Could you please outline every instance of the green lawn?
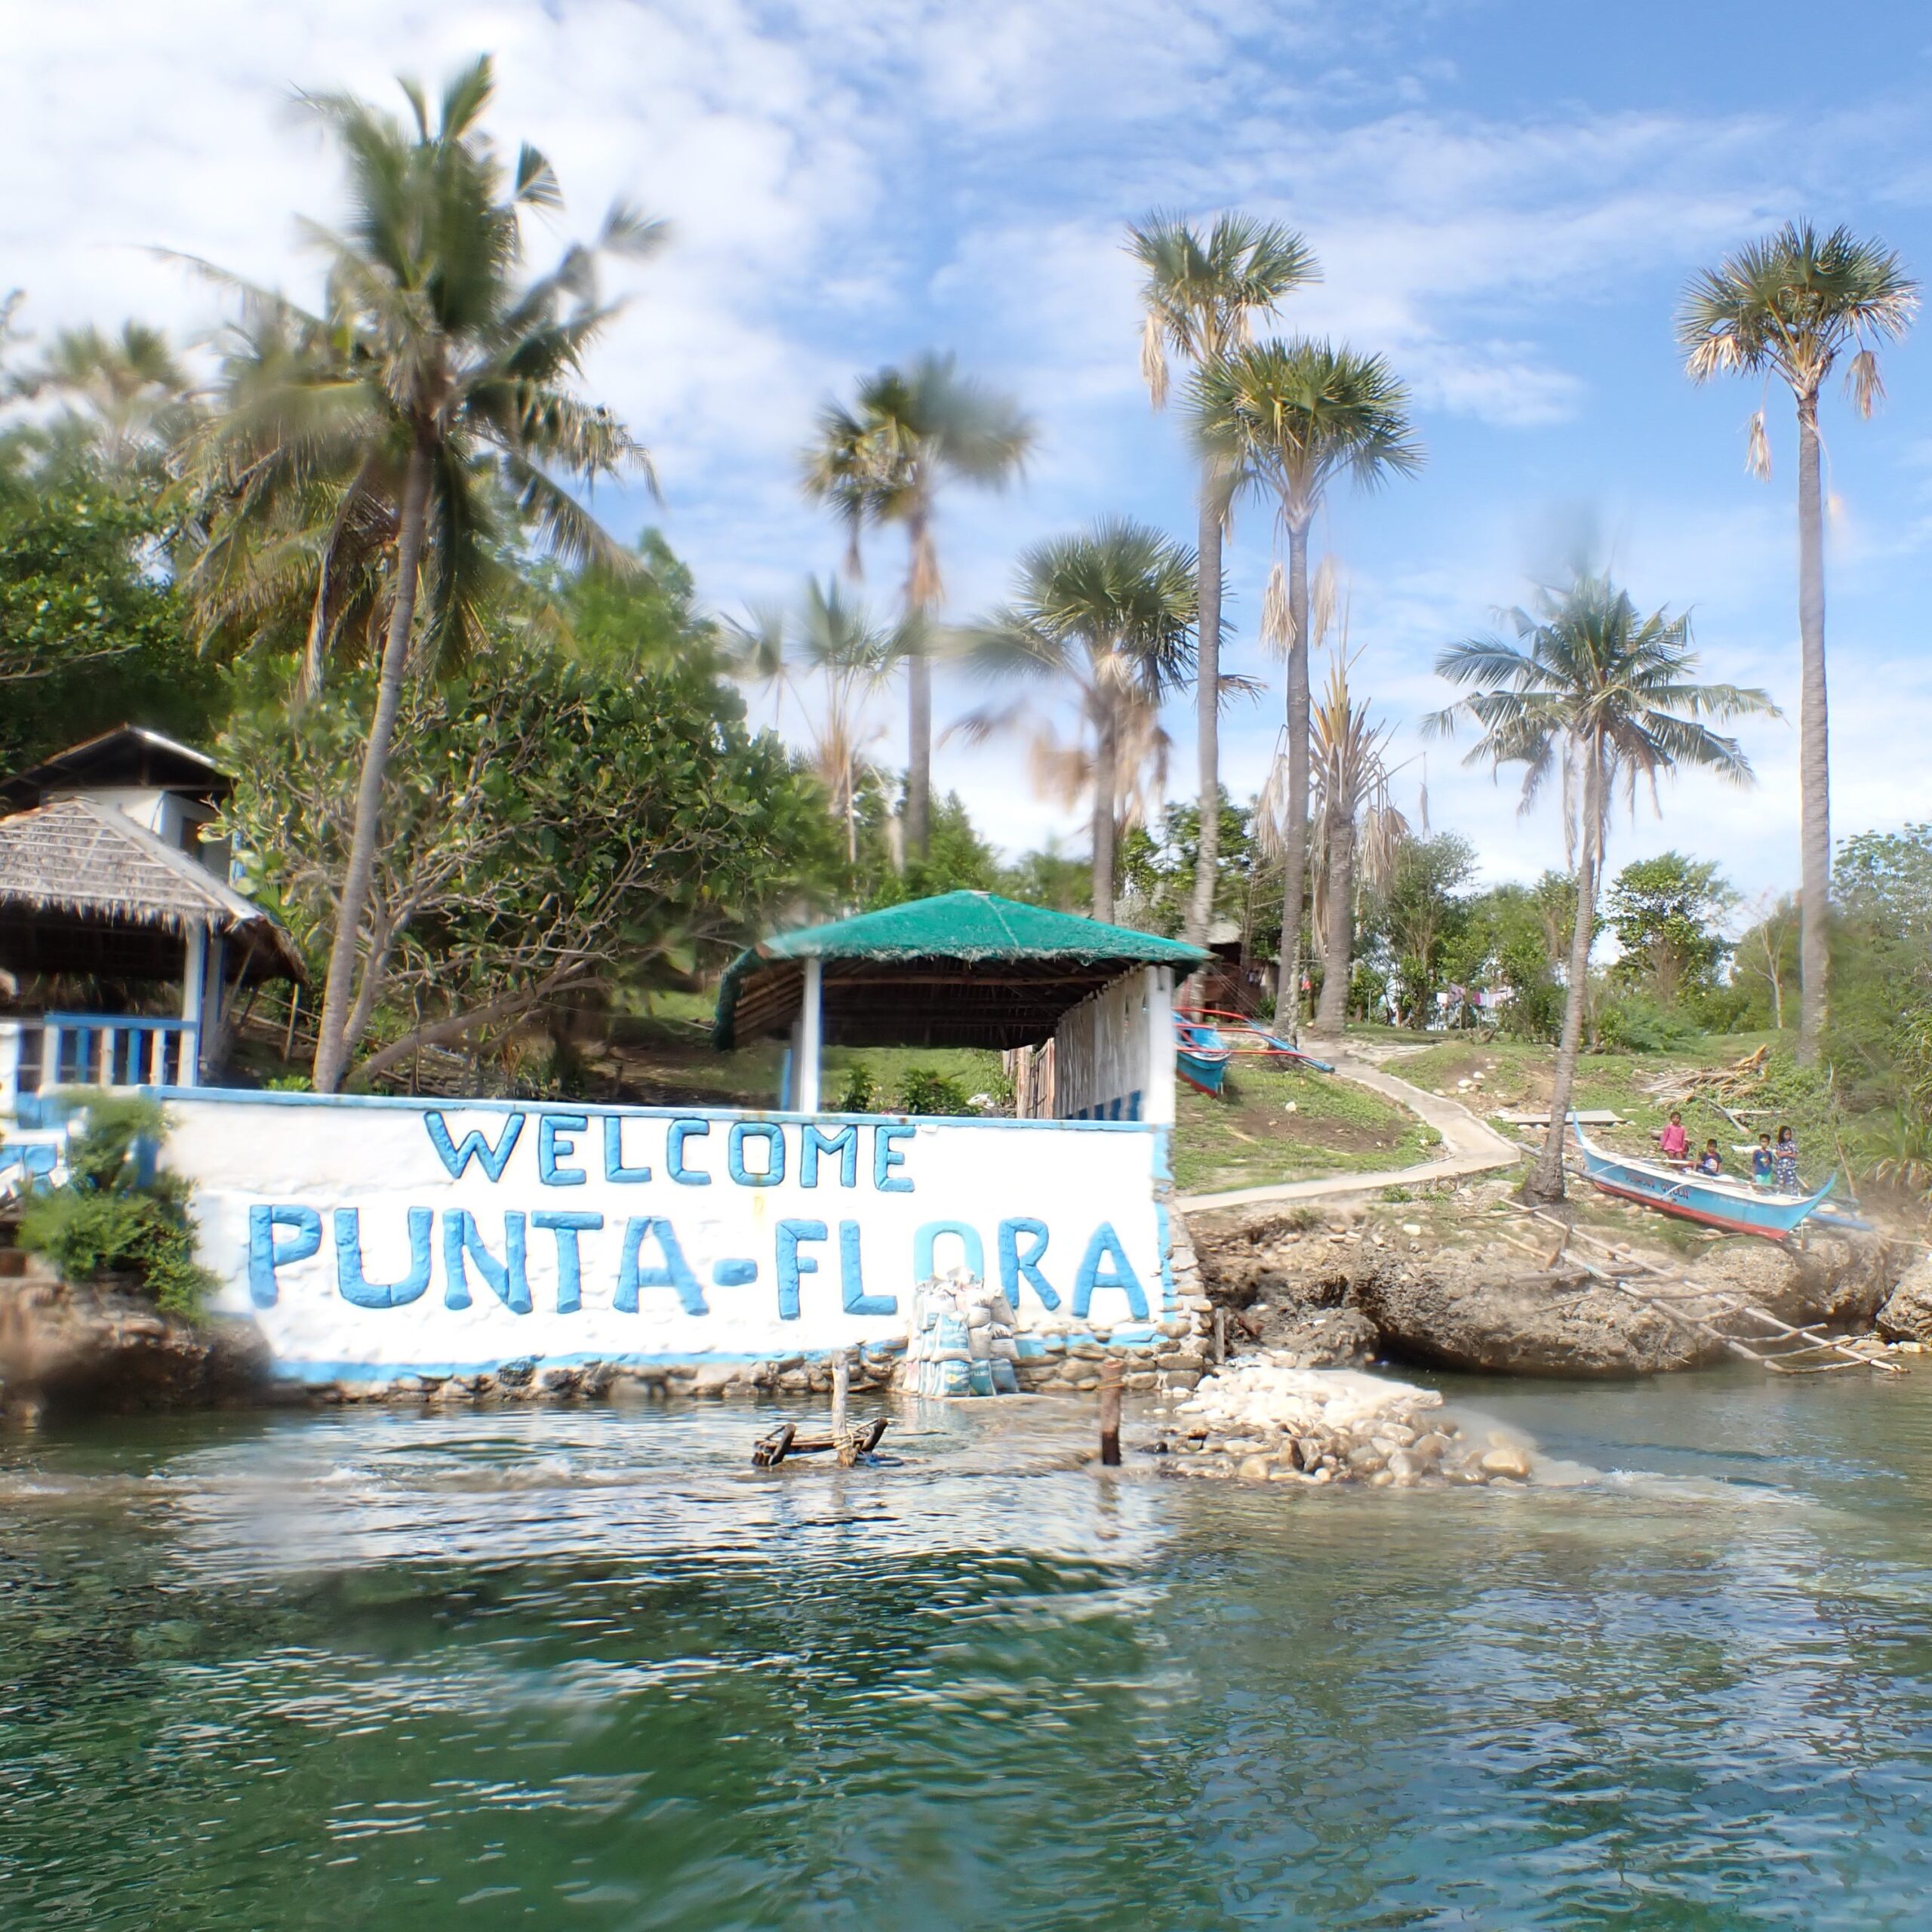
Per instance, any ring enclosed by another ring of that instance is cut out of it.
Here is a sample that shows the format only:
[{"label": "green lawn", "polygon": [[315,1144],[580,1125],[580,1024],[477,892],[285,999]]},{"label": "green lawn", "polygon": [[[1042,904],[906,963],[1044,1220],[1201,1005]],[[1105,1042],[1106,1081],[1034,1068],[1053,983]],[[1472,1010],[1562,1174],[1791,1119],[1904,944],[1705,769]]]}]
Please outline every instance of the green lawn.
[{"label": "green lawn", "polygon": [[1308,1070],[1236,1064],[1218,1097],[1180,1087],[1173,1152],[1176,1184],[1183,1192],[1216,1192],[1310,1178],[1331,1173],[1364,1172],[1408,1166],[1427,1158],[1438,1137],[1401,1107],[1347,1081]]}]

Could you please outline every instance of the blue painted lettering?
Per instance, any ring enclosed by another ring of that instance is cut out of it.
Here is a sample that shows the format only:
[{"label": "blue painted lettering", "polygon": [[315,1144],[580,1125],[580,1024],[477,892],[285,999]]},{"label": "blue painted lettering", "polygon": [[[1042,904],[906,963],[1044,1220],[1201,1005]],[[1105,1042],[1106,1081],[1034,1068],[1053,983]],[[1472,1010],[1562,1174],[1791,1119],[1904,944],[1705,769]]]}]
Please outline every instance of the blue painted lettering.
[{"label": "blue painted lettering", "polygon": [[845,1313],[863,1315],[888,1315],[897,1313],[898,1305],[896,1295],[868,1295],[864,1290],[861,1266],[860,1223],[848,1219],[839,1223],[842,1306]]},{"label": "blue painted lettering", "polygon": [[984,1278],[983,1248],[980,1235],[971,1225],[956,1221],[937,1221],[920,1226],[914,1237],[912,1280],[921,1283],[935,1275],[935,1247],[940,1237],[954,1235],[961,1244],[961,1257],[966,1272],[977,1278]]},{"label": "blue painted lettering", "polygon": [[[255,1204],[249,1209],[249,1260],[251,1300],[254,1307],[263,1308],[275,1306],[278,1297],[278,1268],[314,1257],[319,1251],[322,1237],[321,1219],[318,1211],[307,1206]],[[275,1230],[279,1227],[293,1230],[293,1238],[284,1244],[275,1241]]]},{"label": "blue painted lettering", "polygon": [[532,1303],[527,1269],[527,1217],[522,1211],[510,1211],[505,1214],[505,1258],[500,1263],[485,1244],[474,1215],[467,1210],[444,1211],[442,1227],[445,1281],[445,1306],[453,1309],[471,1306],[467,1269],[472,1265],[509,1311],[519,1315],[531,1312]]},{"label": "blue painted lettering", "polygon": [[758,1266],[755,1260],[747,1259],[723,1259],[714,1263],[712,1269],[714,1284],[722,1288],[748,1285],[755,1281],[758,1274]]},{"label": "blue painted lettering", "polygon": [[688,1168],[684,1158],[686,1140],[708,1137],[711,1125],[707,1121],[682,1119],[673,1122],[669,1131],[666,1157],[668,1174],[673,1183],[694,1186],[709,1186],[712,1177],[703,1171]]},{"label": "blue painted lettering", "polygon": [[915,1183],[909,1177],[889,1178],[892,1171],[904,1164],[905,1155],[897,1149],[896,1142],[914,1139],[916,1131],[910,1127],[878,1127],[875,1131],[874,1185],[878,1192],[913,1192]]},{"label": "blue painted lettering", "polygon": [[[660,1217],[641,1217],[628,1220],[623,1234],[620,1271],[614,1305],[617,1312],[637,1313],[640,1289],[668,1287],[675,1290],[686,1314],[702,1316],[709,1312],[702,1287],[685,1258],[670,1220]],[[642,1244],[647,1238],[655,1238],[660,1247],[663,1265],[648,1269],[641,1266]]]},{"label": "blue painted lettering", "polygon": [[[1029,1217],[1001,1220],[997,1234],[1001,1287],[1009,1302],[1017,1309],[1020,1282],[1023,1280],[1033,1291],[1045,1308],[1053,1311],[1060,1306],[1060,1296],[1047,1280],[1039,1265],[1050,1243],[1049,1231],[1046,1223]],[[1020,1244],[1023,1237],[1028,1244],[1023,1253]]]},{"label": "blue painted lettering", "polygon": [[427,1290],[431,1275],[433,1211],[427,1207],[413,1207],[407,1210],[411,1253],[410,1272],[402,1281],[389,1284],[369,1283],[364,1272],[358,1209],[336,1209],[333,1217],[338,1290],[343,1299],[359,1307],[388,1309],[413,1303]]},{"label": "blue painted lettering", "polygon": [[588,1131],[588,1117],[580,1114],[545,1114],[540,1117],[538,1149],[538,1178],[546,1187],[577,1186],[586,1184],[586,1175],[581,1168],[565,1166],[559,1163],[575,1154],[575,1135]]},{"label": "blue painted lettering", "polygon": [[[753,1121],[734,1124],[730,1131],[728,1144],[728,1168],[731,1179],[737,1185],[757,1187],[771,1186],[783,1182],[786,1171],[786,1152],[783,1128],[775,1123]],[[743,1158],[746,1142],[754,1138],[763,1140],[765,1146],[764,1165],[761,1170],[747,1168]]]},{"label": "blue painted lettering", "polygon": [[858,1128],[851,1124],[829,1132],[811,1122],[802,1128],[799,1183],[804,1189],[815,1189],[818,1183],[819,1160],[821,1155],[836,1155],[839,1161],[839,1186],[849,1189],[856,1186]]},{"label": "blue painted lettering", "polygon": [[[1126,1293],[1130,1314],[1137,1319],[1146,1319],[1148,1309],[1145,1294],[1112,1224],[1103,1223],[1094,1231],[1078,1272],[1072,1302],[1072,1312],[1078,1318],[1089,1315],[1093,1294],[1098,1289],[1117,1289]],[[1108,1264],[1109,1272],[1100,1272],[1103,1263]]]},{"label": "blue painted lettering", "polygon": [[431,1110],[424,1115],[424,1122],[431,1144],[452,1177],[460,1179],[473,1158],[493,1183],[500,1181],[525,1123],[523,1113],[511,1113],[493,1146],[479,1129],[472,1128],[459,1143],[453,1143],[443,1113]]},{"label": "blue painted lettering", "polygon": [[818,1272],[818,1263],[815,1257],[800,1253],[801,1243],[823,1241],[829,1232],[823,1221],[786,1219],[780,1222],[777,1231],[777,1263],[779,1315],[783,1320],[800,1318],[800,1277]]},{"label": "blue painted lettering", "polygon": [[601,1230],[605,1220],[601,1214],[569,1211],[539,1212],[531,1217],[537,1229],[555,1233],[558,1262],[558,1312],[578,1312],[581,1306],[582,1259],[579,1238],[583,1233]]},{"label": "blue painted lettering", "polygon": [[608,1114],[603,1117],[604,1171],[606,1182],[619,1184],[641,1184],[650,1182],[652,1173],[648,1165],[627,1166],[623,1164],[622,1142],[623,1116]]}]

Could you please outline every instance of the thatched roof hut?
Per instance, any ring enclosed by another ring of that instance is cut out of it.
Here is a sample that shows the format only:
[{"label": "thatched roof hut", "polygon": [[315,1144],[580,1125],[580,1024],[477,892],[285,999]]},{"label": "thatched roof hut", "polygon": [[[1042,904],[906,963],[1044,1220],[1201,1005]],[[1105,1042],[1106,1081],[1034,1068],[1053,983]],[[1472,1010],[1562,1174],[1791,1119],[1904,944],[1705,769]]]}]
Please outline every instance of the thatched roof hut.
[{"label": "thatched roof hut", "polygon": [[93,798],[71,797],[0,819],[0,965],[17,974],[95,974],[110,979],[177,977],[183,971],[184,945],[198,952],[197,941],[226,940],[230,983],[304,977],[301,961],[287,932],[266,912],[191,857],[112,806]]}]

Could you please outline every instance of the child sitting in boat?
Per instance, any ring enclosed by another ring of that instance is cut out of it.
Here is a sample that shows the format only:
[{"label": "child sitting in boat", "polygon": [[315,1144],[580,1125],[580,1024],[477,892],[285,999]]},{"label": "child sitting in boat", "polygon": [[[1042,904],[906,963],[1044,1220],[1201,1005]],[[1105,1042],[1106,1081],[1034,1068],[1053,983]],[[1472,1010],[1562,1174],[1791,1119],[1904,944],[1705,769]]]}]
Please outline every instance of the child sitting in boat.
[{"label": "child sitting in boat", "polygon": [[1780,1190],[1793,1194],[1802,1192],[1798,1170],[1798,1150],[1793,1130],[1789,1124],[1780,1126],[1774,1153],[1774,1171],[1777,1186]]},{"label": "child sitting in boat", "polygon": [[1774,1181],[1775,1158],[1770,1132],[1761,1133],[1757,1146],[1752,1152],[1752,1160],[1753,1184],[1767,1188],[1772,1186]]},{"label": "child sitting in boat", "polygon": [[1718,1176],[1723,1174],[1723,1164],[1716,1140],[1709,1138],[1697,1163],[1697,1170],[1700,1174],[1709,1176]]},{"label": "child sitting in boat", "polygon": [[1678,1112],[1674,1109],[1669,1115],[1669,1121],[1660,1136],[1660,1152],[1665,1161],[1681,1165],[1687,1161],[1687,1137]]}]

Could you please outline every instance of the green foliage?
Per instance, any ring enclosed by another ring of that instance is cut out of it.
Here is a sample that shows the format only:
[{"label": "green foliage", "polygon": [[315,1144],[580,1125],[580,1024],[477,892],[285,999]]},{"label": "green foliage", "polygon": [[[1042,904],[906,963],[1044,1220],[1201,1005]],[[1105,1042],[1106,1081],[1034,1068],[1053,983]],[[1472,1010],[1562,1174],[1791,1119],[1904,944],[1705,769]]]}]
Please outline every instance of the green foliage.
[{"label": "green foliage", "polygon": [[1602,1004],[1596,1014],[1595,1032],[1600,1050],[1626,1053],[1657,1053],[1675,1051],[1694,1045],[1701,1037],[1701,1029],[1687,1016],[1662,1004],[1650,993],[1639,990]]},{"label": "green foliage", "polygon": [[1628,863],[1617,876],[1608,891],[1604,915],[1622,949],[1611,977],[1620,986],[1644,989],[1666,1008],[1712,986],[1728,947],[1717,925],[1738,899],[1715,863],[1697,861],[1674,851]]},{"label": "green foliage", "polygon": [[217,668],[198,657],[183,632],[178,598],[158,568],[165,521],[151,494],[115,488],[88,466],[66,473],[29,472],[17,463],[0,476],[0,770],[14,771],[131,718],[189,740],[205,737],[222,706]]},{"label": "green foliage", "polygon": [[1404,1023],[1420,1028],[1433,1010],[1434,993],[1444,980],[1447,948],[1463,929],[1469,908],[1462,891],[1477,869],[1475,850],[1468,840],[1454,832],[1404,838],[1398,850],[1388,884],[1366,910],[1364,953],[1382,958],[1399,987]]},{"label": "green foliage", "polygon": [[929,1067],[913,1067],[903,1076],[899,1098],[900,1110],[910,1115],[961,1115],[974,1112],[964,1087],[954,1077]]},{"label": "green foliage", "polygon": [[107,1274],[129,1275],[162,1312],[191,1318],[198,1313],[214,1280],[195,1260],[194,1231],[187,1212],[189,1189],[180,1178],[158,1172],[143,1180],[137,1143],[158,1141],[165,1130],[162,1109],[152,1101],[103,1097],[89,1100],[83,1126],[70,1137],[68,1150],[69,1180],[60,1187],[30,1195],[22,1211],[18,1238],[23,1248],[48,1256],[69,1281],[85,1282]]},{"label": "green foliage", "polygon": [[[587,660],[532,648],[519,632],[491,633],[455,675],[408,685],[386,784],[383,832],[365,930],[383,987],[368,1038],[395,1042],[420,1024],[433,1039],[503,1023],[564,990],[595,983],[645,986],[688,974],[744,943],[787,909],[829,897],[838,854],[822,794],[774,735],[749,731],[739,700],[701,646],[682,656],[628,648],[619,590],[600,583],[583,591],[602,648]],[[284,702],[289,666],[263,660],[235,673],[235,712],[223,749],[237,781],[228,817],[256,872],[255,888],[315,955],[327,944],[349,845],[374,679],[367,669],[340,677],[292,715]],[[632,635],[650,634],[662,591],[645,586]]]},{"label": "green foliage", "polygon": [[1841,850],[1835,875],[1839,909],[1832,935],[1832,997],[1827,1047],[1851,1104],[1888,1109],[1913,1097],[1918,1035],[1932,1014],[1932,825],[1918,824],[1893,834],[1865,833],[1847,840]]},{"label": "green foliage", "polygon": [[870,1113],[878,1109],[878,1095],[875,1082],[869,1069],[862,1063],[856,1063],[847,1070],[843,1084],[832,1103],[834,1111],[843,1113]]},{"label": "green foliage", "polygon": [[859,804],[859,857],[853,888],[863,909],[872,910],[955,890],[1000,891],[1001,873],[998,853],[973,826],[968,809],[955,792],[931,799],[928,845],[924,857],[910,856],[901,868],[893,863],[900,823],[900,814],[875,789],[868,789]]},{"label": "green foliage", "polygon": [[[1119,919],[1138,928],[1177,937],[1184,925],[1198,861],[1201,819],[1197,803],[1168,804],[1157,827],[1133,826],[1121,841],[1119,855]],[[1219,844],[1213,912],[1216,918],[1240,922],[1244,915],[1254,855],[1251,833],[1252,810],[1232,805],[1223,790],[1220,797]]]}]

